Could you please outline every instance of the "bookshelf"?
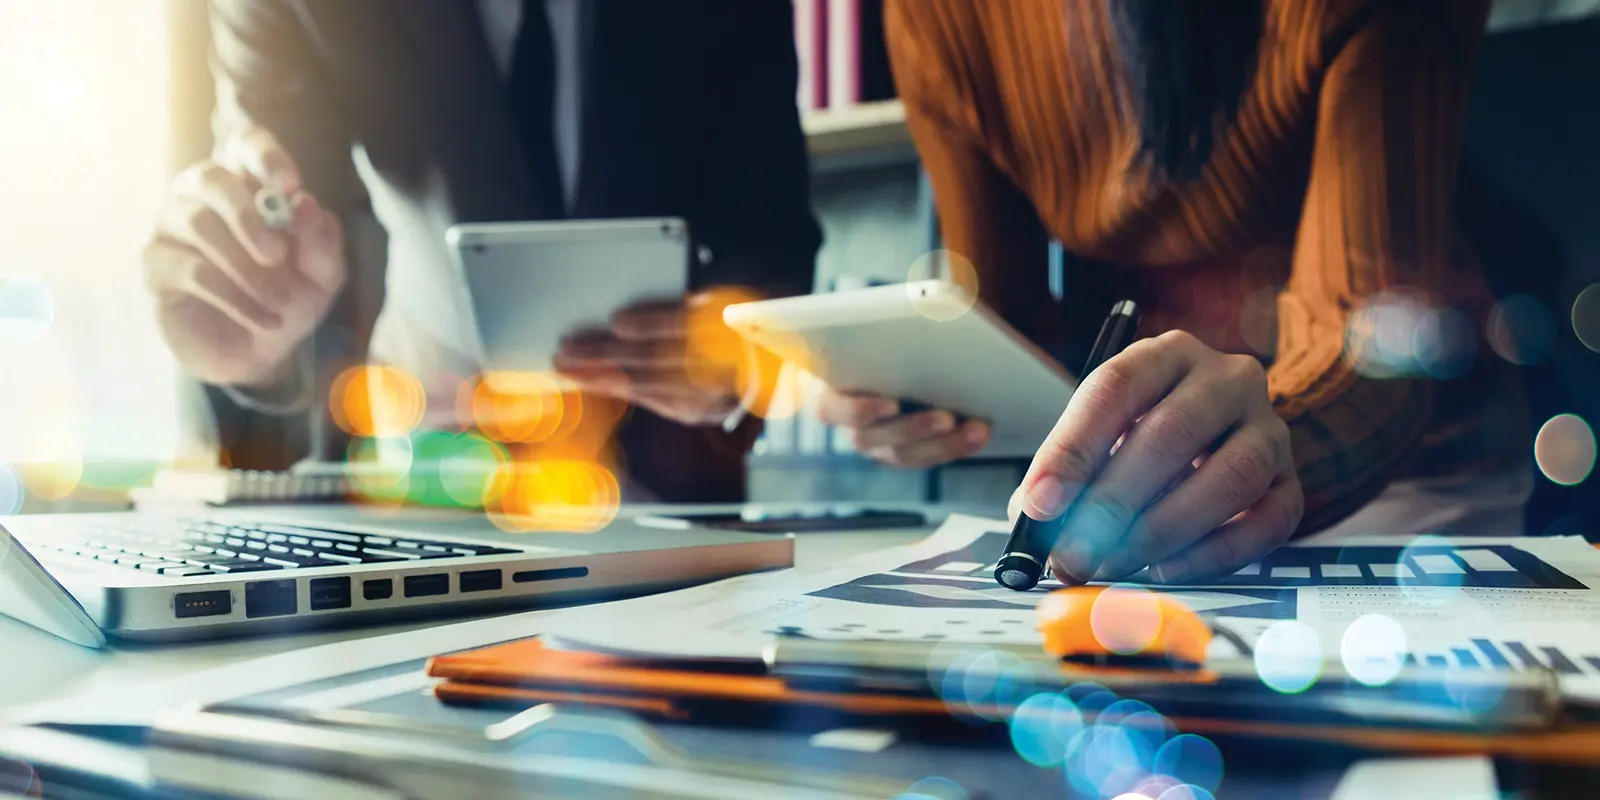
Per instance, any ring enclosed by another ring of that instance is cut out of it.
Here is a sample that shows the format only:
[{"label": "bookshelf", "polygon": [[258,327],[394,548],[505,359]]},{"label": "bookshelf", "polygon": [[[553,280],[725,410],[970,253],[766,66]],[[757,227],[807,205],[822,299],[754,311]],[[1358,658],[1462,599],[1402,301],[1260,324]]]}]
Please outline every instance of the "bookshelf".
[{"label": "bookshelf", "polygon": [[883,100],[844,108],[807,111],[802,116],[802,125],[811,155],[819,160],[879,151],[897,151],[914,158],[914,148],[906,122],[905,108],[899,100]]}]

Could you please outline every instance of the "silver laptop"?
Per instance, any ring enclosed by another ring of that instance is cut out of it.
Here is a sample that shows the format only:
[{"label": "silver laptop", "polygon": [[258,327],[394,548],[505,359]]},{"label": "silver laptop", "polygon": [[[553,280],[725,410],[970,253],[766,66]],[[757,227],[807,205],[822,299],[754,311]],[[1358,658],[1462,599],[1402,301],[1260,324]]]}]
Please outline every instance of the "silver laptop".
[{"label": "silver laptop", "polygon": [[530,607],[669,589],[750,572],[793,565],[792,537],[696,529],[672,531],[636,524],[625,514],[598,533],[503,534],[480,514],[419,510],[376,512],[358,507],[301,506],[197,512],[187,516],[143,512],[0,517],[0,612],[87,645],[103,644],[105,637],[165,641],[422,615]]}]

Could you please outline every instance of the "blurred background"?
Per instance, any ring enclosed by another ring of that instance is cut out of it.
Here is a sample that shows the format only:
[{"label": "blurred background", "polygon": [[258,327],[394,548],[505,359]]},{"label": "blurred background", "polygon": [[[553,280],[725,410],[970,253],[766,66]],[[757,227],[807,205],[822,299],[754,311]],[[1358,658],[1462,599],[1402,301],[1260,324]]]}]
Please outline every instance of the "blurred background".
[{"label": "blurred background", "polygon": [[[0,0],[0,153],[0,392],[0,513],[114,503],[166,466],[211,458],[179,437],[180,400],[172,365],[156,330],[137,259],[170,175],[208,152],[211,87],[206,69],[207,15],[205,0]],[[1497,356],[1523,365],[1536,420],[1546,435],[1527,449],[1541,476],[1529,514],[1533,531],[1566,532],[1600,507],[1593,467],[1593,425],[1600,424],[1600,164],[1593,154],[1600,137],[1600,0],[1502,0],[1496,3],[1468,123],[1463,184],[1472,190],[1459,215],[1475,248],[1515,256],[1485,260],[1521,266],[1490,278],[1501,303],[1479,337]],[[859,38],[853,41],[854,89],[827,97],[813,83],[796,87],[813,159],[815,205],[826,235],[816,289],[826,291],[915,278],[938,239],[932,202],[891,85],[871,0],[862,0]],[[750,459],[752,500],[991,500],[1007,496],[1019,476],[1015,465],[959,464],[931,472],[885,471],[851,453],[847,443],[804,411],[772,423]],[[801,61],[819,56],[801,44]]]}]

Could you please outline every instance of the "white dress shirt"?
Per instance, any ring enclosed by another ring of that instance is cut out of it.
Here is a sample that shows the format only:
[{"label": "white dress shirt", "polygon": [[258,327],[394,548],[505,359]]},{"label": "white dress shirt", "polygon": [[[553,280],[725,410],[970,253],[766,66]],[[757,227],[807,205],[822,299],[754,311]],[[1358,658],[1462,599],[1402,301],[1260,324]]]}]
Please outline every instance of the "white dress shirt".
[{"label": "white dress shirt", "polygon": [[[372,199],[374,213],[388,235],[387,297],[372,340],[371,359],[400,367],[419,377],[431,392],[449,393],[452,385],[481,371],[482,353],[476,323],[460,266],[447,247],[436,209],[418,208],[413,199],[415,194],[389,184],[358,148],[355,154],[356,167]],[[556,158],[566,202],[570,208],[579,176],[584,52],[588,45],[583,13],[588,0],[544,0],[555,48],[556,83],[552,116]],[[476,0],[486,42],[503,78],[508,78],[521,22],[523,0]]]}]

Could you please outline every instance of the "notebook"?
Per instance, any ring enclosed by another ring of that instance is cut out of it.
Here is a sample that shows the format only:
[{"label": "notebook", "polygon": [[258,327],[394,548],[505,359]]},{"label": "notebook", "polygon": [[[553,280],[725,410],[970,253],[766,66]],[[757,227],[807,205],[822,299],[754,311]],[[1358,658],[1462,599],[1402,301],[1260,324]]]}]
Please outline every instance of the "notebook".
[{"label": "notebook", "polygon": [[139,504],[173,502],[222,506],[255,503],[281,503],[333,501],[346,499],[351,487],[351,478],[359,469],[347,463],[327,462],[303,462],[286,471],[211,469],[173,469],[160,471],[149,488],[134,491],[134,498]]}]

